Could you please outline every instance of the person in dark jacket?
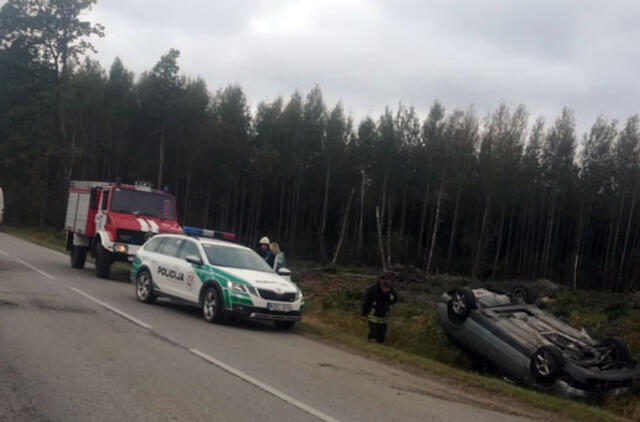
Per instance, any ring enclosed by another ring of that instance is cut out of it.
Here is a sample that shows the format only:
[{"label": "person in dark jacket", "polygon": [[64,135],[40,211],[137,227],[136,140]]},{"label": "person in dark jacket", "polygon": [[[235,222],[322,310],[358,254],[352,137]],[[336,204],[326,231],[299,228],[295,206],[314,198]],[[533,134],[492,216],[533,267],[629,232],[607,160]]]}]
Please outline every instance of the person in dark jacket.
[{"label": "person in dark jacket", "polygon": [[259,240],[259,249],[255,251],[265,260],[270,267],[274,267],[274,261],[275,257],[273,253],[271,252],[270,247],[270,241],[268,237],[264,236]]},{"label": "person in dark jacket", "polygon": [[384,273],[375,284],[367,289],[363,302],[361,314],[363,318],[367,318],[369,327],[369,332],[368,337],[369,341],[376,341],[381,343],[385,340],[390,311],[390,307],[397,301],[398,296],[392,286],[393,275],[389,273]]}]

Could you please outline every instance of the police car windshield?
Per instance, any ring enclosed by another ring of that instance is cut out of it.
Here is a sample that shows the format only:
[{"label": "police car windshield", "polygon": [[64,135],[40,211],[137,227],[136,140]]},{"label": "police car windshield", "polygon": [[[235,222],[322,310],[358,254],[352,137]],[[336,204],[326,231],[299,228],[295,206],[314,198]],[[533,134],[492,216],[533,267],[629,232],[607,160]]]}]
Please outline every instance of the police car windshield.
[{"label": "police car windshield", "polygon": [[136,215],[148,216],[172,220],[174,219],[174,209],[171,197],[161,194],[125,189],[114,189],[113,196],[111,202],[111,210],[114,212],[128,213]]},{"label": "police car windshield", "polygon": [[210,264],[218,266],[236,268],[266,272],[273,272],[270,266],[257,254],[253,251],[246,249],[214,244],[203,244],[204,249]]}]

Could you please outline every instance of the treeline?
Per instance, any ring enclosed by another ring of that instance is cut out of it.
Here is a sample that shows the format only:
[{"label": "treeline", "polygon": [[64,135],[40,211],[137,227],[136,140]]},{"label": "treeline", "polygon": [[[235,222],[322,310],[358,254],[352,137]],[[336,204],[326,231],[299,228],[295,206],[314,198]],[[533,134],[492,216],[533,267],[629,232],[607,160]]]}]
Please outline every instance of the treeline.
[{"label": "treeline", "polygon": [[575,287],[622,291],[640,288],[640,214],[638,210],[640,153],[640,122],[637,115],[620,122],[599,117],[585,136],[577,135],[572,111],[566,108],[552,123],[539,118],[532,123],[524,105],[512,109],[502,104],[482,120],[470,109],[448,111],[436,100],[427,116],[419,116],[413,108],[401,105],[355,123],[340,105],[326,106],[320,89],[263,102],[252,111],[240,86],[229,86],[212,93],[203,80],[180,74],[178,50],[171,50],[138,79],[116,58],[107,73],[96,60],[77,60],[92,48],[87,37],[102,34],[102,27],[80,20],[80,13],[92,5],[94,0],[9,0],[0,11],[0,185],[5,189],[8,220],[13,223],[62,227],[69,179],[152,181],[157,188],[166,186],[177,198],[180,223],[236,232],[243,243],[253,245],[262,234],[277,240],[288,254],[328,262],[358,262],[381,265],[412,264],[434,273],[462,274],[482,278],[523,278],[546,277]]}]

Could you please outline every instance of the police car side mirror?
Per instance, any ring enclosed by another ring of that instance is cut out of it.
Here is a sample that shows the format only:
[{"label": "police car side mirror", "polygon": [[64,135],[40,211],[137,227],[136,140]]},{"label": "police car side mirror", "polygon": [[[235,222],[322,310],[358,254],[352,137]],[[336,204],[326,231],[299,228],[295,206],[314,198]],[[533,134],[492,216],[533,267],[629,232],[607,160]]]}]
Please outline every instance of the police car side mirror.
[{"label": "police car side mirror", "polygon": [[194,255],[187,255],[185,258],[186,261],[192,264],[201,265],[203,265],[203,262],[201,258]]},{"label": "police car side mirror", "polygon": [[291,270],[283,267],[277,270],[277,274],[281,275],[282,276],[290,276],[291,274]]}]

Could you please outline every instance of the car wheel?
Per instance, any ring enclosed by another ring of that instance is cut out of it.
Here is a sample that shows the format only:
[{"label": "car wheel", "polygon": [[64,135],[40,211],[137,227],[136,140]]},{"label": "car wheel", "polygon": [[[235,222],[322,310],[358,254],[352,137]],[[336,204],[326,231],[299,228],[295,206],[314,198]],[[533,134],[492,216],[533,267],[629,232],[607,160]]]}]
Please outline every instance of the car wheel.
[{"label": "car wheel", "polygon": [[219,290],[212,286],[208,287],[204,294],[203,302],[202,307],[203,313],[203,317],[206,321],[211,323],[220,322],[222,319],[222,310],[221,295],[219,294]]},{"label": "car wheel", "polygon": [[274,324],[277,329],[282,330],[289,330],[293,328],[295,324],[295,321],[274,321]]},{"label": "car wheel", "polygon": [[150,304],[155,302],[157,298],[153,291],[153,285],[150,273],[145,270],[141,270],[138,274],[136,278],[136,298],[141,302],[145,303]]},{"label": "car wheel", "polygon": [[511,290],[510,299],[513,304],[535,304],[537,300],[537,295],[536,291],[533,287],[526,285],[517,285]]},{"label": "car wheel", "polygon": [[602,361],[610,364],[622,362],[629,362],[631,358],[629,351],[625,343],[621,339],[616,337],[612,337],[604,340],[597,346],[603,353]]},{"label": "car wheel", "polygon": [[462,324],[467,318],[470,312],[475,306],[475,297],[472,291],[465,289],[456,289],[451,294],[451,298],[447,305],[449,319],[456,324]]},{"label": "car wheel", "polygon": [[539,385],[546,386],[552,385],[562,372],[562,369],[564,365],[564,358],[560,350],[554,346],[542,346],[531,356],[530,369],[533,378]]},{"label": "car wheel", "polygon": [[77,246],[72,244],[70,251],[70,261],[72,268],[83,269],[85,265],[87,251],[85,247]]},{"label": "car wheel", "polygon": [[110,252],[103,247],[99,242],[96,246],[95,257],[95,265],[96,273],[97,277],[107,279],[109,278],[112,258]]}]

